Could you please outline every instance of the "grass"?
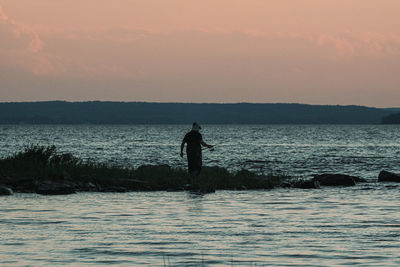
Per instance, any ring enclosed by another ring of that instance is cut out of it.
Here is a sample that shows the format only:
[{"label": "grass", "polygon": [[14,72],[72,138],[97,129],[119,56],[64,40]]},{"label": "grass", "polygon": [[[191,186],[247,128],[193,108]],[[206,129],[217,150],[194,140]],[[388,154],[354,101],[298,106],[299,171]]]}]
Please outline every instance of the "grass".
[{"label": "grass", "polygon": [[179,190],[184,188],[186,184],[191,184],[196,187],[231,190],[258,189],[266,189],[278,186],[289,177],[282,175],[272,175],[262,176],[246,170],[235,172],[230,172],[223,168],[217,167],[203,167],[202,173],[196,177],[191,177],[186,170],[179,168],[173,168],[167,165],[146,165],[133,169],[99,163],[88,160],[84,161],[68,153],[58,153],[55,146],[50,146],[30,145],[12,156],[6,158],[0,159],[0,184],[2,178],[7,177],[10,179],[19,179],[22,177],[35,179],[39,181],[49,180],[50,181],[63,181],[67,180],[81,184],[89,182],[103,187],[111,187],[115,186],[126,187],[128,191],[135,190]]}]

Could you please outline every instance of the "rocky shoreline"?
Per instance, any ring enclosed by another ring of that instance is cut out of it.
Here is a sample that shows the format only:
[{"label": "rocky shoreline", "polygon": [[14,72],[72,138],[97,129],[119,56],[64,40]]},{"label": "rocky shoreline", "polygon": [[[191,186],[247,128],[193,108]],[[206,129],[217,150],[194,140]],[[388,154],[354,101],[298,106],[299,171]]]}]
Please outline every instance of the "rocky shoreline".
[{"label": "rocky shoreline", "polygon": [[[233,187],[231,183],[224,186],[213,184],[201,183],[193,184],[187,183],[174,186],[166,186],[164,185],[156,186],[145,180],[126,178],[113,180],[113,183],[96,182],[96,179],[76,180],[67,175],[64,179],[51,180],[32,177],[0,177],[0,195],[11,195],[15,192],[22,193],[35,193],[43,195],[60,195],[71,194],[79,192],[122,192],[145,191],[192,191],[202,193],[210,193],[219,190],[251,190],[262,189],[285,188],[316,189],[327,186],[329,187],[336,186],[346,187],[368,182],[364,178],[341,174],[323,174],[315,175],[312,179],[304,180],[294,180],[288,177],[279,181],[272,181],[273,177],[255,175],[246,177],[252,183],[245,183]],[[378,178],[377,182],[393,182],[400,183],[400,175],[385,171],[381,171]],[[171,168],[163,165],[164,166],[144,166],[149,170]],[[224,169],[218,168],[218,172],[228,172]],[[206,169],[215,171],[217,167],[206,168]]]},{"label": "rocky shoreline", "polygon": [[[342,174],[319,174],[310,179],[299,180],[283,175],[261,175],[245,170],[232,173],[222,167],[204,167],[200,176],[192,177],[187,174],[186,170],[174,168],[167,165],[147,165],[134,169],[129,169],[82,161],[69,154],[57,154],[55,147],[29,146],[25,150],[5,159],[0,159],[0,195],[11,195],[15,192],[22,193],[35,193],[43,195],[57,195],[72,194],[78,192],[121,192],[144,191],[181,191],[186,190],[201,193],[210,193],[219,190],[248,190],[284,188],[317,189],[326,186],[354,186],[358,183],[369,182],[363,178]],[[400,175],[386,171],[380,171],[377,182],[395,182],[400,183]]]}]

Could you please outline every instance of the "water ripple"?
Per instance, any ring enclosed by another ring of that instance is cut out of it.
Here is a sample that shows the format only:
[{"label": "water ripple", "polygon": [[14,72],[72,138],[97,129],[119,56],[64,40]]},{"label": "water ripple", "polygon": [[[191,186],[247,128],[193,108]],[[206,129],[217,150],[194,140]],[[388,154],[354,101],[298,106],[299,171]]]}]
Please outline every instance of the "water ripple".
[{"label": "water ripple", "polygon": [[[348,188],[323,188],[319,190],[283,189],[261,191],[219,191],[214,194],[195,195],[184,192],[140,192],[120,194],[80,193],[69,196],[40,196],[33,194],[18,194],[0,199],[0,266],[53,266],[57,265],[80,266],[104,266],[108,265],[145,266],[325,266],[357,265],[362,266],[399,266],[400,238],[400,193],[398,184],[367,183]],[[400,173],[399,143],[400,135],[399,126],[234,126],[204,126],[205,141],[219,144],[213,153],[204,152],[205,165],[218,164],[237,170],[243,167],[265,172],[282,170],[295,176],[304,177],[323,172],[341,172],[356,175],[376,181],[377,174],[383,168]],[[112,162],[126,166],[135,166],[151,163],[168,163],[174,166],[186,167],[186,163],[178,154],[184,126],[41,126],[15,126],[2,127],[0,145],[2,155],[10,155],[27,143],[54,144],[62,151],[108,163]]]},{"label": "water ripple", "polygon": [[[33,265],[40,263],[78,266],[87,265],[129,265],[164,266],[164,261],[167,266],[191,264],[198,265],[204,264],[229,266],[233,263],[237,265],[297,266],[370,265],[398,265],[400,215],[391,209],[400,205],[400,192],[380,187],[368,194],[349,188],[316,190],[312,191],[294,190],[252,191],[234,192],[224,191],[194,199],[187,193],[152,192],[119,194],[81,193],[68,197],[70,205],[66,206],[63,198],[41,197],[31,206],[26,206],[26,194],[17,194],[6,201],[14,206],[14,212],[0,212],[2,220],[9,223],[2,224],[2,242],[0,246],[0,264]],[[50,201],[55,208],[62,205],[63,209],[45,209]],[[10,263],[8,258],[18,254],[18,259]],[[43,213],[31,212],[34,210],[48,210]],[[39,213],[41,218],[35,218]]]},{"label": "water ripple", "polygon": [[[217,144],[214,153],[204,149],[204,165],[218,165],[233,170],[248,169],[259,172],[282,172],[295,176],[302,177],[324,172],[342,172],[362,177],[374,181],[381,170],[386,169],[396,172],[400,172],[399,144],[400,134],[400,126],[396,125],[259,125],[256,131],[253,125],[204,125],[203,136],[207,142]],[[34,143],[46,145],[56,145],[61,152],[68,152],[85,159],[90,159],[106,163],[130,167],[135,167],[145,164],[167,164],[178,167],[185,167],[186,162],[179,157],[179,146],[187,127],[182,125],[110,125],[12,125],[1,127],[0,156],[10,156],[27,144]]]}]

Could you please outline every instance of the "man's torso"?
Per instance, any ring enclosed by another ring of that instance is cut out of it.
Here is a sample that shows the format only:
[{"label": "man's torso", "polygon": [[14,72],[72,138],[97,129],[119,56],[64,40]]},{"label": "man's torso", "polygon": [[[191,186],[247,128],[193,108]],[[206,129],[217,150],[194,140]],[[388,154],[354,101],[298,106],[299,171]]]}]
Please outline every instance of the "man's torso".
[{"label": "man's torso", "polygon": [[201,151],[201,144],[202,136],[199,132],[195,131],[190,131],[185,135],[184,140],[187,144],[187,151]]}]

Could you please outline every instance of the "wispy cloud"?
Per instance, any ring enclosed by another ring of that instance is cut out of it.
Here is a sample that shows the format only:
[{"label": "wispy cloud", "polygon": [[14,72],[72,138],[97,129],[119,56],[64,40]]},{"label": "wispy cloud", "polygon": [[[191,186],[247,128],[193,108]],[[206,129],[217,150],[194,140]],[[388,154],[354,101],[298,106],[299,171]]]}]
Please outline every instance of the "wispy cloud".
[{"label": "wispy cloud", "polygon": [[[360,31],[322,31],[278,30],[272,31],[261,28],[237,29],[218,27],[192,27],[170,30],[161,29],[141,30],[133,24],[92,29],[68,28],[26,24],[14,20],[0,6],[0,68],[10,73],[1,82],[12,88],[22,87],[18,82],[26,80],[26,89],[42,91],[45,97],[68,99],[68,93],[87,99],[142,100],[161,101],[216,101],[225,102],[244,101],[328,103],[384,105],[385,101],[399,102],[400,97],[398,86],[400,82],[400,32]],[[0,93],[7,95],[2,86]],[[10,88],[6,93],[13,93]],[[56,93],[54,88],[60,88]]]},{"label": "wispy cloud", "polygon": [[50,72],[52,68],[51,63],[42,53],[42,51],[45,45],[37,32],[26,25],[20,24],[16,22],[7,15],[1,5],[0,8],[0,39],[2,40],[0,43],[0,64],[4,67],[12,67],[25,69],[33,72],[37,74],[46,73]]}]

